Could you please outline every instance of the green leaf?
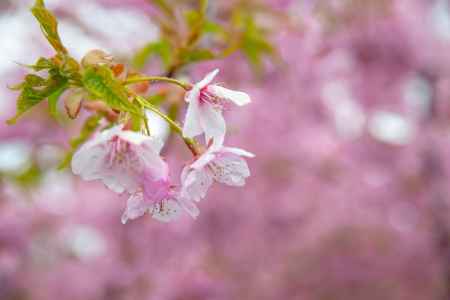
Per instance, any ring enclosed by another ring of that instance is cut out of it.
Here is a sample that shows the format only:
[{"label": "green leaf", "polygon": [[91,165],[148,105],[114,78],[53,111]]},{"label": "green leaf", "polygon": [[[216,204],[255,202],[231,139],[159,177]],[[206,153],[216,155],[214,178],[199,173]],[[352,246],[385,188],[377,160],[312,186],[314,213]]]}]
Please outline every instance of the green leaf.
[{"label": "green leaf", "polygon": [[60,97],[69,86],[67,81],[65,81],[65,83],[60,86],[55,92],[51,94],[48,98],[49,111],[52,117],[57,120],[59,116],[58,113],[57,104]]},{"label": "green leaf", "polygon": [[208,60],[214,59],[217,57],[216,56],[211,50],[207,49],[194,49],[192,50],[188,50],[181,53],[180,56],[183,62],[186,63],[190,63]]},{"label": "green leaf", "polygon": [[144,67],[146,63],[150,60],[152,56],[158,56],[162,62],[165,67],[169,66],[171,62],[172,52],[171,46],[169,42],[164,39],[158,40],[160,41],[150,43],[145,46],[137,52],[132,61],[133,67],[140,69]]},{"label": "green leaf", "polygon": [[42,57],[38,59],[38,61],[33,65],[28,65],[26,66],[37,72],[44,70],[46,70],[51,69],[56,67],[54,63],[49,59]]},{"label": "green leaf", "polygon": [[67,84],[67,80],[63,77],[59,76],[52,77],[47,80],[39,76],[32,74],[26,75],[26,77],[24,82],[20,85],[21,93],[18,99],[16,107],[17,112],[15,116],[6,122],[11,125],[16,123],[19,117],[24,113],[45,99],[51,96],[56,93],[61,89]]},{"label": "green leaf", "polygon": [[140,115],[138,108],[129,101],[127,92],[125,88],[114,76],[113,72],[106,66],[98,66],[94,67],[90,67],[86,69],[83,75],[82,81],[85,88],[94,98],[101,100],[108,104],[111,108]]},{"label": "green leaf", "polygon": [[241,49],[245,56],[256,72],[260,73],[262,70],[263,57],[269,55],[274,55],[275,49],[267,39],[266,39],[264,31],[259,28],[251,17],[248,17],[245,21],[245,31],[242,40]]},{"label": "green leaf", "polygon": [[199,21],[200,23],[202,19],[202,16],[198,11],[194,10],[188,10],[184,12],[184,14],[185,20],[189,27],[192,28],[198,25]]},{"label": "green leaf", "polygon": [[43,0],[36,0],[35,5],[31,8],[31,12],[38,21],[40,23],[41,29],[48,41],[56,51],[64,54],[68,53],[66,49],[63,45],[59,36],[58,31],[58,23],[54,15],[48,10],[46,8]]},{"label": "green leaf", "polygon": [[64,158],[59,165],[58,168],[60,170],[67,168],[70,164],[73,156],[77,149],[88,140],[89,140],[94,133],[100,125],[100,120],[103,118],[99,115],[94,115],[87,118],[78,136],[71,139],[70,142],[71,149],[67,153]]}]

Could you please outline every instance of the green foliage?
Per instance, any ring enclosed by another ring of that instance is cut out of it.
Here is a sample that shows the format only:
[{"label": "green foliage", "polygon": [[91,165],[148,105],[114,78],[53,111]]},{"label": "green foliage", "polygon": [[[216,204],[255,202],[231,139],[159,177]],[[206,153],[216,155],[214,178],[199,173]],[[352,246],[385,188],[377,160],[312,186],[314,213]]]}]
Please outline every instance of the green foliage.
[{"label": "green foliage", "polygon": [[100,121],[103,117],[99,115],[93,115],[88,118],[83,125],[79,135],[75,137],[70,140],[70,146],[71,148],[66,155],[58,167],[61,170],[66,168],[69,166],[73,156],[77,149],[88,140],[90,139],[100,125]]},{"label": "green foliage", "polygon": [[211,50],[207,49],[197,48],[199,49],[187,50],[181,51],[180,57],[183,63],[186,64],[197,62],[214,59],[216,58],[216,56]]},{"label": "green foliage", "polygon": [[46,70],[51,69],[55,67],[55,65],[51,59],[49,59],[41,57],[38,60],[34,65],[27,66],[37,72],[44,70]]},{"label": "green foliage", "polygon": [[165,0],[149,0],[149,2],[153,4],[157,7],[165,14],[170,17],[174,17],[174,13],[172,8],[170,4]]},{"label": "green foliage", "polygon": [[37,0],[31,10],[32,13],[38,21],[41,27],[43,33],[49,42],[56,51],[60,53],[67,54],[67,50],[63,45],[59,36],[58,31],[58,23],[54,15],[48,10],[46,8],[43,0]]},{"label": "green foliage", "polygon": [[140,115],[139,109],[128,100],[128,94],[126,88],[114,76],[113,72],[106,66],[96,66],[87,68],[83,73],[82,82],[86,90],[90,93],[92,97],[103,101],[112,108],[122,111]]},{"label": "green foliage", "polygon": [[33,187],[38,185],[40,182],[42,178],[42,171],[37,164],[38,163],[33,162],[26,170],[20,174],[12,177],[13,180],[19,185],[25,188]]},{"label": "green foliage", "polygon": [[56,91],[51,94],[48,98],[49,111],[52,117],[56,119],[58,119],[58,113],[57,104],[60,97],[69,86],[67,81],[65,81],[65,83],[60,86]]},{"label": "green foliage", "polygon": [[163,64],[166,68],[171,64],[172,56],[172,48],[169,42],[165,39],[161,39],[161,40],[154,42],[148,44],[138,51],[133,58],[132,63],[134,67],[140,69],[144,67],[146,63],[150,60],[152,56],[156,56],[160,58]]},{"label": "green foliage", "polygon": [[67,87],[67,79],[58,74],[54,74],[50,78],[46,79],[34,74],[30,74],[25,77],[25,81],[13,89],[21,90],[21,93],[18,98],[16,107],[17,111],[15,116],[7,121],[8,124],[15,124],[20,116],[31,108],[38,104],[45,99],[51,97],[53,102],[55,103],[61,94]]},{"label": "green foliage", "polygon": [[242,20],[244,24],[244,30],[241,42],[241,49],[243,53],[251,65],[257,73],[261,73],[263,66],[263,60],[264,56],[271,56],[275,54],[275,49],[267,39],[265,33],[262,29],[257,26],[253,18],[248,16]]}]

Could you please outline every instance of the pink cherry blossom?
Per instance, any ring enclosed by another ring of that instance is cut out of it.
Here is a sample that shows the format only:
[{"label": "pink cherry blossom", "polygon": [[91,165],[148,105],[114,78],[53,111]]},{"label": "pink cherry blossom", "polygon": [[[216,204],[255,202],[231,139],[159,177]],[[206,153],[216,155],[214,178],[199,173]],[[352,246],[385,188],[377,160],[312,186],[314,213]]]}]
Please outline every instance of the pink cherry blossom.
[{"label": "pink cherry blossom", "polygon": [[220,143],[213,143],[202,155],[191,164],[186,166],[183,170],[181,176],[182,188],[180,193],[182,198],[190,199],[194,201],[199,201],[206,196],[207,191],[213,182],[216,181],[231,186],[244,186],[246,178],[250,176],[250,172],[247,163],[242,157],[254,157],[254,154],[238,148],[225,147]]},{"label": "pink cherry blossom", "polygon": [[132,194],[142,189],[147,195],[154,191],[160,192],[158,189],[154,190],[154,186],[159,187],[155,182],[165,181],[168,177],[168,164],[158,155],[163,144],[159,139],[143,135],[135,132],[123,130],[121,124],[102,132],[93,139],[82,146],[74,155],[72,161],[72,169],[73,173],[80,176],[85,180],[100,180],[109,188],[118,194],[126,191]]},{"label": "pink cherry blossom", "polygon": [[191,138],[204,133],[207,141],[213,138],[216,140],[223,139],[226,131],[226,125],[222,113],[223,107],[229,103],[233,103],[240,106],[250,103],[250,97],[246,93],[227,89],[219,85],[211,84],[212,81],[218,73],[218,69],[215,70],[206,75],[204,79],[194,85],[190,91],[186,94],[185,101],[189,103],[185,119],[183,131],[183,135]]},{"label": "pink cherry blossom", "polygon": [[177,196],[172,187],[169,180],[169,169],[167,163],[160,157],[159,152],[162,147],[162,142],[158,139],[130,131],[122,130],[122,126],[116,126],[101,133],[95,138],[80,148],[75,154],[72,161],[72,171],[86,180],[102,180],[106,186],[117,193],[128,192],[132,194],[128,200],[126,209],[122,216],[122,224],[131,219],[135,219],[148,212],[154,218],[163,222],[168,222],[176,219],[184,208],[193,218],[198,214],[195,207],[186,199],[177,201]]}]

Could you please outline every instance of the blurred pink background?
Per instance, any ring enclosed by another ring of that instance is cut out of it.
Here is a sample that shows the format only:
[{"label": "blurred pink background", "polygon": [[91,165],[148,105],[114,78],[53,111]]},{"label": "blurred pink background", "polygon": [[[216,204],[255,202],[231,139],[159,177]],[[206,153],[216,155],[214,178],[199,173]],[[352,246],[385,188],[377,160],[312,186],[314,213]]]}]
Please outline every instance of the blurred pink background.
[{"label": "blurred pink background", "polygon": [[[245,188],[237,189],[216,185],[200,205],[201,213],[196,221],[186,217],[171,224],[162,224],[147,217],[122,225],[119,220],[127,199],[115,195],[98,182],[87,183],[56,167],[68,145],[67,140],[80,125],[76,122],[60,124],[47,117],[45,107],[39,107],[11,128],[3,122],[14,114],[16,94],[5,87],[20,81],[24,71],[16,62],[31,64],[40,56],[52,54],[28,9],[32,1],[0,1],[0,279],[0,300],[56,299],[60,300],[135,299],[201,300],[242,299],[357,300],[449,300],[450,295],[450,3],[445,0],[305,0],[263,1],[279,13],[289,16],[273,32],[272,41],[279,51],[283,64],[267,63],[265,72],[257,78],[239,53],[223,61],[208,62],[185,70],[181,75],[194,82],[212,68],[221,67],[220,81],[230,87],[247,91],[254,102],[245,108],[228,112],[227,119],[230,125],[228,144],[246,149],[257,155],[249,162],[252,174]],[[100,48],[126,59],[146,43],[158,39],[158,31],[151,19],[152,8],[144,1],[48,0],[46,5],[58,14],[62,39],[74,57],[81,58],[89,49]],[[180,143],[173,141],[163,151],[174,168],[172,175],[177,182],[181,161],[189,155]],[[225,1],[210,0],[210,11],[217,11]],[[270,20],[261,20],[270,28]]]}]

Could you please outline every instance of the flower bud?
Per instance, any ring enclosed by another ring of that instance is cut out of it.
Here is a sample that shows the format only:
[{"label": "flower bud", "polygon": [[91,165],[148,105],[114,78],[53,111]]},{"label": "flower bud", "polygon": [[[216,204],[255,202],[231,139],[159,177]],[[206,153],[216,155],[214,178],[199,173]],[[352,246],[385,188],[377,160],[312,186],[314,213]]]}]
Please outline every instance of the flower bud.
[{"label": "flower bud", "polygon": [[85,67],[100,65],[106,65],[110,66],[113,62],[113,56],[109,54],[108,54],[101,50],[96,49],[88,52],[83,58],[81,62],[83,67],[87,68]]}]

